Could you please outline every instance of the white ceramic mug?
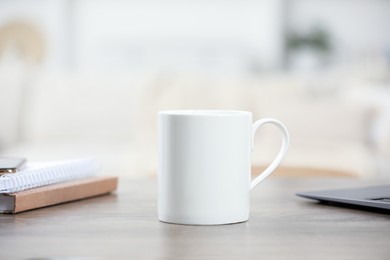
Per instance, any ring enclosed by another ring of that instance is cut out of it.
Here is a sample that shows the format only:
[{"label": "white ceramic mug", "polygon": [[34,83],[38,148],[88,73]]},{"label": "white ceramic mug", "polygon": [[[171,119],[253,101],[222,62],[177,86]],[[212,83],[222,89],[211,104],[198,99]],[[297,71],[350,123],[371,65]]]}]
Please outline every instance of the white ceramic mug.
[{"label": "white ceramic mug", "polygon": [[[252,123],[252,113],[243,111],[205,110],[173,110],[158,112],[158,144],[159,148],[158,177],[158,216],[160,221],[179,224],[210,225],[234,223],[247,221],[249,216],[249,192],[274,171],[282,161],[288,149],[289,137],[286,127],[279,121],[267,118]],[[251,151],[253,147],[253,138],[256,131],[261,125],[268,123],[276,125],[282,133],[282,146],[275,159],[264,172],[263,172],[251,182]]]}]

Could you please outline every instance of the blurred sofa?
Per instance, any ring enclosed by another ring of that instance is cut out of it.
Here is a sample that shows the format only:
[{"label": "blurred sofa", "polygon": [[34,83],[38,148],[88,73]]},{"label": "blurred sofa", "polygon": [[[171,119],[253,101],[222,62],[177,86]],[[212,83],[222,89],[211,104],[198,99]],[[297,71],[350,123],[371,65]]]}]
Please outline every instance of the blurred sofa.
[{"label": "blurred sofa", "polygon": [[[309,85],[303,78],[296,75],[278,74],[266,74],[256,77],[213,76],[213,75],[162,73],[89,74],[51,73],[31,70],[12,72],[0,70],[0,117],[2,124],[0,131],[0,154],[8,156],[23,156],[32,161],[56,160],[87,156],[93,156],[100,160],[105,173],[131,177],[155,175],[157,162],[156,111],[168,109],[220,109],[247,110],[252,112],[254,120],[265,117],[274,117],[284,122],[290,131],[291,139],[290,151],[282,165],[289,166],[342,170],[358,176],[370,177],[379,175],[378,157],[386,158],[389,147],[383,148],[383,143],[390,142],[386,139],[378,141],[372,133],[378,119],[378,107],[346,98],[346,94],[338,88],[324,88]],[[271,126],[264,126],[257,136],[253,159],[255,165],[267,165],[277,153],[281,141],[278,131]]]}]

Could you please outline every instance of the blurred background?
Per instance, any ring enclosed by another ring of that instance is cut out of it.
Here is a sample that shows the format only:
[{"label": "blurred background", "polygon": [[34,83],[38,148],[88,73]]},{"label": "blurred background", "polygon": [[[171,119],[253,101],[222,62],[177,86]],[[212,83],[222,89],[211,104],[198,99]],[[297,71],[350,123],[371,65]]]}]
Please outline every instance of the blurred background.
[{"label": "blurred background", "polygon": [[[156,171],[156,112],[165,109],[230,109],[251,111],[255,118],[274,117],[284,122],[290,130],[292,140],[289,153],[282,167],[296,170],[286,174],[304,174],[313,175],[333,172],[342,176],[355,176],[365,178],[390,177],[390,1],[386,0],[207,0],[165,0],[104,0],[0,0],[0,155],[26,157],[30,160],[55,160],[86,156],[94,156],[101,160],[105,173],[131,177],[154,175]],[[261,168],[272,160],[280,144],[280,136],[274,128],[266,126],[259,134],[253,160],[255,167]]]}]

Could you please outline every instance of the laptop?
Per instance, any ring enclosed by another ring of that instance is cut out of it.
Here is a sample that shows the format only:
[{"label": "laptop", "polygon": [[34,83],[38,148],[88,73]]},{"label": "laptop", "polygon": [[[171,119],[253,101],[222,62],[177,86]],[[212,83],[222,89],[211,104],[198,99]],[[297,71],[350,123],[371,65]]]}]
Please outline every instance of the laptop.
[{"label": "laptop", "polygon": [[383,186],[376,186],[360,188],[344,189],[326,190],[320,191],[302,192],[296,193],[296,195],[305,198],[311,199],[330,204],[334,204],[340,206],[345,206],[367,210],[372,210],[390,213],[390,185],[385,185]]}]

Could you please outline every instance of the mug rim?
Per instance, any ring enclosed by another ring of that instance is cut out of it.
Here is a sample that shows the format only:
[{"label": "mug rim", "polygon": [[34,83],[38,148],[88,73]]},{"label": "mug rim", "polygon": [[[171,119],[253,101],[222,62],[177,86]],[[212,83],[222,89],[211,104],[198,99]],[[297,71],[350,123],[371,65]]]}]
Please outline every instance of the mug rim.
[{"label": "mug rim", "polygon": [[222,110],[202,109],[193,109],[189,110],[183,109],[185,110],[167,110],[159,111],[158,114],[161,115],[183,116],[236,116],[251,115],[252,113],[248,111],[232,110]]}]

